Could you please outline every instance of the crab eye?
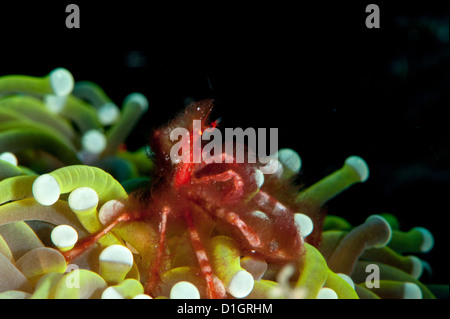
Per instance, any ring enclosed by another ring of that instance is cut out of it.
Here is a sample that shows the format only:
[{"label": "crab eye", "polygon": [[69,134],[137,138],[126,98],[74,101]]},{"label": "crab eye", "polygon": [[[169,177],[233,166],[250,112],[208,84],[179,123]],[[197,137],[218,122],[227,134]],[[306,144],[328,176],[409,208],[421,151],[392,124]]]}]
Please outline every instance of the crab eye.
[{"label": "crab eye", "polygon": [[312,221],[311,218],[304,214],[298,213],[297,212],[294,216],[294,220],[299,232],[299,233],[302,237],[306,237],[310,234],[312,233],[314,226]]}]

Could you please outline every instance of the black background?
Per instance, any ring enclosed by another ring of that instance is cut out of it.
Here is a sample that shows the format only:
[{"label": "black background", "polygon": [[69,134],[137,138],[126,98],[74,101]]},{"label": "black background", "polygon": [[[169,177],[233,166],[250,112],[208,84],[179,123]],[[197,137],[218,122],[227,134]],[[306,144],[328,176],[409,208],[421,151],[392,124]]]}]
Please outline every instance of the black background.
[{"label": "black background", "polygon": [[[183,107],[186,99],[214,98],[217,103],[212,118],[222,117],[221,127],[264,128],[277,127],[279,131],[279,146],[293,148],[301,155],[303,166],[299,180],[308,185],[339,168],[349,155],[358,155],[367,160],[372,174],[365,184],[356,185],[328,203],[329,213],[345,217],[354,225],[362,223],[369,214],[391,212],[399,218],[403,231],[415,226],[427,227],[435,235],[436,247],[430,254],[420,257],[430,262],[434,272],[423,280],[435,283],[448,283],[446,260],[447,253],[449,176],[448,86],[449,82],[448,53],[448,9],[439,1],[428,1],[418,4],[408,2],[375,0],[381,11],[381,29],[366,29],[366,1],[338,1],[292,4],[273,2],[226,3],[183,5],[173,2],[158,4],[147,1],[72,1],[80,6],[81,29],[67,29],[65,25],[67,1],[0,2],[0,74],[24,74],[42,76],[59,66],[69,69],[77,80],[88,80],[98,83],[119,106],[130,92],[143,92],[150,101],[150,109],[128,141],[130,149],[143,145],[151,129],[164,124]],[[139,58],[130,62],[132,55]]]}]

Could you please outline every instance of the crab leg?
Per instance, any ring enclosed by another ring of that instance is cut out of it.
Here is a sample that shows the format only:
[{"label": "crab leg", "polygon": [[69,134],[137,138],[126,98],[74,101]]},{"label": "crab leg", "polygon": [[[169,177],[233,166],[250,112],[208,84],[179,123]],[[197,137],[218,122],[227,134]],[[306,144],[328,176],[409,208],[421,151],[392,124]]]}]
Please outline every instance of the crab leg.
[{"label": "crab leg", "polygon": [[108,233],[116,226],[121,222],[124,222],[136,219],[136,216],[128,213],[125,213],[120,215],[106,227],[100,231],[92,235],[87,237],[79,242],[75,247],[69,250],[62,253],[65,258],[67,263],[69,263],[73,260],[81,255],[90,247],[94,244],[100,239]]},{"label": "crab leg", "polygon": [[250,226],[248,226],[246,222],[241,219],[236,213],[230,212],[226,212],[224,218],[224,220],[228,222],[230,224],[238,228],[248,241],[251,246],[255,248],[259,246],[260,244],[260,239],[259,237]]},{"label": "crab leg", "polygon": [[243,196],[244,190],[244,182],[241,176],[233,170],[227,170],[227,171],[215,175],[203,176],[196,181],[206,183],[212,182],[210,181],[217,182],[223,182],[228,181],[232,179],[233,180],[234,190],[226,194],[225,198],[232,201],[238,199]]},{"label": "crab leg", "polygon": [[187,211],[185,214],[185,218],[192,245],[195,252],[201,270],[204,277],[206,281],[207,287],[207,294],[210,299],[215,299],[224,298],[226,294],[224,286],[220,287],[218,282],[214,280],[214,276],[212,270],[204,245],[201,241],[200,236],[192,219],[191,213]]},{"label": "crab leg", "polygon": [[167,227],[167,217],[170,212],[170,208],[165,205],[161,211],[161,220],[159,224],[159,242],[158,249],[156,254],[155,259],[149,268],[147,284],[145,289],[147,294],[151,294],[156,287],[160,279],[159,273],[165,249],[165,243]]},{"label": "crab leg", "polygon": [[288,208],[268,194],[264,191],[263,190],[259,190],[259,192],[253,196],[252,200],[261,208],[267,209],[270,208],[272,209],[272,214],[276,215],[280,215],[288,211]]}]

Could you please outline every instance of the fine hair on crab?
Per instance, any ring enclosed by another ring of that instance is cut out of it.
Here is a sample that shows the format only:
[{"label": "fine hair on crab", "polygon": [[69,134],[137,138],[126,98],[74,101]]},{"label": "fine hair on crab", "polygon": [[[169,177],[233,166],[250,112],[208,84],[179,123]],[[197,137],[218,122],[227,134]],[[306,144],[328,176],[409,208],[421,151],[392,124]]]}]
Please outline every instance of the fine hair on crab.
[{"label": "fine hair on crab", "polygon": [[[206,284],[206,295],[210,298],[225,298],[228,289],[215,275],[209,259],[208,241],[212,233],[231,235],[238,243],[240,248],[249,255],[280,263],[286,263],[299,257],[303,251],[303,241],[294,218],[294,213],[299,207],[295,203],[296,189],[276,176],[264,175],[259,168],[260,164],[240,163],[194,163],[190,161],[173,164],[167,155],[174,143],[169,137],[172,127],[183,127],[191,130],[193,120],[201,120],[203,124],[202,131],[211,126],[207,122],[212,106],[212,101],[207,100],[191,104],[167,127],[155,131],[150,144],[156,164],[154,183],[151,189],[140,191],[133,195],[125,202],[116,219],[100,232],[85,240],[76,247],[64,253],[66,259],[72,260],[119,223],[134,220],[144,220],[158,230],[159,243],[147,275],[146,293],[154,295],[159,286],[161,274],[168,256],[166,250],[170,238],[186,232]],[[191,146],[194,138],[199,138],[202,132],[191,137]],[[276,199],[281,193],[285,201],[281,202]],[[242,272],[239,277],[251,276],[248,272]],[[223,158],[235,155],[222,153]]]}]

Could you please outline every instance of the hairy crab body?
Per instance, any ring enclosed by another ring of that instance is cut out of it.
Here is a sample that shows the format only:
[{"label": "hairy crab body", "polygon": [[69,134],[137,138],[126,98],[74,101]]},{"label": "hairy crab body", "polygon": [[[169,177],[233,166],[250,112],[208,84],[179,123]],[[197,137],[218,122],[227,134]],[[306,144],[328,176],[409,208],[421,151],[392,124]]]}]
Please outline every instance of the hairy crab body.
[{"label": "hairy crab body", "polygon": [[[206,282],[206,295],[210,298],[222,298],[227,296],[224,286],[215,276],[209,260],[208,241],[212,233],[225,234],[235,239],[240,245],[242,254],[260,257],[273,262],[286,263],[299,257],[303,251],[303,240],[294,221],[294,213],[299,208],[293,199],[297,192],[288,186],[288,182],[271,175],[264,176],[259,169],[260,164],[244,163],[204,163],[193,163],[188,159],[174,164],[168,155],[174,144],[170,137],[170,132],[177,127],[192,129],[192,120],[202,120],[202,129],[197,135],[194,131],[187,146],[192,148],[195,139],[200,137],[203,131],[212,126],[206,124],[213,103],[207,100],[192,104],[179,116],[166,127],[154,132],[150,145],[155,157],[156,167],[153,188],[130,197],[119,217],[103,230],[88,241],[93,242],[121,222],[136,220],[144,220],[158,228],[159,243],[154,258],[149,267],[147,276],[146,293],[155,296],[159,288],[162,273],[166,268],[167,260],[170,256],[167,252],[167,243],[171,237],[186,234],[189,239],[199,267]],[[66,258],[72,258],[83,251],[83,244],[66,253]],[[234,154],[221,153],[222,160],[234,158]],[[291,203],[281,203],[276,198],[278,194]]]}]

